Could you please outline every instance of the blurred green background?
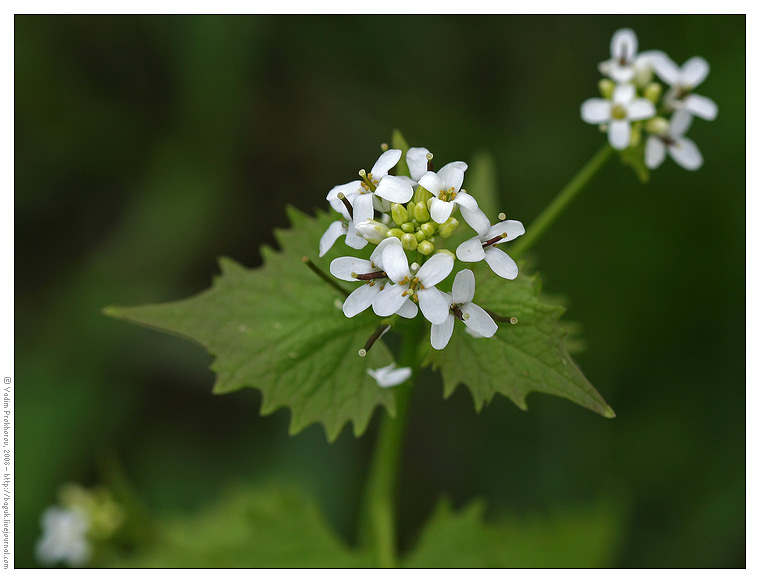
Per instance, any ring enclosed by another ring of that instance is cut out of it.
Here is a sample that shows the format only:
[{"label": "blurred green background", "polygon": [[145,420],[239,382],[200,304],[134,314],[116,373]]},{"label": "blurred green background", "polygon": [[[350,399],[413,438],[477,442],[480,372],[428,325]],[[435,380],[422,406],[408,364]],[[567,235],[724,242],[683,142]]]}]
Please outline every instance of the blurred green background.
[{"label": "blurred green background", "polygon": [[448,494],[456,506],[479,495],[489,501],[488,514],[528,517],[605,504],[614,536],[602,567],[743,567],[745,554],[745,17],[741,16],[551,17],[547,16],[19,16],[15,17],[16,430],[16,567],[35,566],[33,550],[42,510],[53,502],[62,482],[100,483],[99,458],[116,459],[147,508],[156,515],[191,511],[209,504],[229,485],[280,478],[296,482],[318,500],[333,527],[350,541],[374,431],[356,441],[347,430],[330,446],[317,426],[289,439],[286,411],[260,419],[256,390],[212,397],[211,357],[194,344],[103,317],[100,308],[181,299],[208,287],[220,254],[256,267],[261,243],[273,243],[272,228],[286,226],[285,204],[307,211],[324,207],[327,190],[372,164],[396,126],[412,145],[428,146],[442,164],[488,149],[496,159],[503,211],[528,225],[558,190],[603,143],[605,138],[579,118],[581,101],[597,95],[597,63],[608,58],[610,35],[620,27],[635,28],[641,49],[662,49],[679,63],[696,54],[708,59],[712,71],[698,92],[713,98],[721,109],[714,123],[696,119],[690,133],[706,159],[701,171],[689,173],[667,160],[646,185],[613,159],[531,254],[548,294],[561,294],[569,309],[565,320],[579,323],[587,349],[575,359],[618,415],[606,420],[563,400],[532,394],[527,413],[500,397],[478,415],[463,388],[444,402],[436,373],[427,374],[413,401],[400,485],[401,544],[407,549],[440,495]]}]

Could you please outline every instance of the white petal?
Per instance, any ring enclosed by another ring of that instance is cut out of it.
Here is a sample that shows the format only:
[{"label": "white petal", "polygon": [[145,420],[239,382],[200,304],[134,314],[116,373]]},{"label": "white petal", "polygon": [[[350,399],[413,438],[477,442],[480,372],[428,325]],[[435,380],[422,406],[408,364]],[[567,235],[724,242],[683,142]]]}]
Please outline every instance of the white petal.
[{"label": "white petal", "polygon": [[378,316],[385,317],[390,316],[397,313],[407,299],[407,297],[401,294],[408,289],[408,285],[404,284],[396,284],[394,285],[386,285],[376,296],[372,304],[373,310]]},{"label": "white petal", "polygon": [[480,307],[470,302],[460,307],[464,318],[464,324],[473,331],[484,337],[492,337],[499,328],[488,313]]},{"label": "white petal", "polygon": [[393,203],[407,203],[412,198],[414,191],[408,177],[399,177],[388,175],[381,180],[375,192],[375,195]]},{"label": "white petal", "polygon": [[[460,206],[460,211],[463,218],[471,228],[473,228],[479,235],[485,233],[490,227],[490,221],[483,211],[478,208],[471,210],[465,207]],[[463,193],[457,196],[458,199]]]},{"label": "white petal", "polygon": [[351,257],[341,257],[333,260],[330,265],[330,273],[337,278],[346,281],[359,281],[351,274],[360,274],[371,273],[376,270],[368,260]]},{"label": "white petal", "polygon": [[697,56],[686,61],[681,69],[680,78],[681,85],[687,88],[692,89],[702,83],[709,73],[710,68],[709,65],[705,59]]},{"label": "white petal", "polygon": [[429,287],[416,292],[420,309],[427,320],[434,324],[442,324],[446,319],[449,314],[450,306],[447,295],[434,287]]},{"label": "white petal", "polygon": [[647,99],[641,98],[635,100],[627,106],[628,119],[629,119],[634,121],[648,119],[655,116],[656,111],[653,103]]},{"label": "white petal", "polygon": [[669,130],[668,132],[671,137],[676,138],[683,136],[688,130],[692,121],[692,115],[686,109],[678,109],[672,116],[669,125]]},{"label": "white petal", "polygon": [[507,279],[515,279],[518,274],[518,267],[514,260],[505,253],[497,248],[490,247],[485,250],[485,260],[494,272],[501,277]]},{"label": "white petal", "polygon": [[617,61],[622,60],[626,62],[633,62],[637,53],[638,47],[637,37],[634,31],[628,27],[615,32],[612,37],[610,47],[611,54]]},{"label": "white petal", "polygon": [[360,286],[347,297],[343,304],[343,312],[346,317],[351,318],[367,309],[371,304],[380,291],[380,285],[376,283],[373,285],[365,284]]},{"label": "white petal", "polygon": [[411,178],[416,182],[427,172],[428,164],[427,154],[431,154],[428,149],[421,147],[414,147],[407,150],[406,161],[410,171]]},{"label": "white petal", "polygon": [[417,316],[418,311],[418,307],[414,302],[407,298],[400,308],[395,312],[400,316],[407,319],[412,319]]},{"label": "white petal", "polygon": [[330,190],[327,196],[327,200],[338,200],[338,194],[342,192],[347,198],[350,195],[356,194],[360,190],[362,183],[360,180],[354,180],[354,181],[336,186]]},{"label": "white petal", "polygon": [[453,188],[454,192],[458,192],[462,185],[464,177],[464,171],[463,162],[452,162],[442,167],[437,173],[443,185],[444,190],[448,190],[449,188]]},{"label": "white petal", "polygon": [[617,83],[622,83],[626,84],[631,82],[634,79],[636,72],[632,64],[627,63],[622,65],[616,60],[612,62],[609,71],[609,76]]},{"label": "white petal", "polygon": [[327,229],[322,236],[319,243],[319,256],[321,257],[325,255],[334,244],[340,236],[346,235],[348,229],[346,224],[342,221],[335,221],[329,225]]},{"label": "white petal", "polygon": [[373,202],[372,201],[373,196],[370,192],[365,194],[361,194],[356,196],[353,201],[353,220],[355,224],[372,219],[374,216]]},{"label": "white petal", "polygon": [[356,231],[354,222],[352,220],[348,225],[348,229],[346,235],[346,245],[354,249],[362,249],[367,245],[368,241],[358,235]]},{"label": "white petal", "polygon": [[671,156],[679,165],[688,170],[697,170],[703,165],[703,159],[701,153],[695,143],[691,140],[687,138],[681,138],[676,140],[675,144],[668,147],[668,150]]},{"label": "white petal", "polygon": [[635,66],[640,69],[644,69],[657,70],[657,67],[660,62],[669,60],[667,54],[659,50],[651,50],[647,51],[643,51],[637,55]]},{"label": "white petal", "polygon": [[471,302],[474,297],[475,287],[475,278],[473,272],[468,268],[457,273],[452,288],[452,298],[454,303],[461,304]]},{"label": "white petal", "polygon": [[372,253],[370,257],[370,261],[379,267],[383,269],[382,254],[388,246],[397,246],[403,250],[400,240],[394,237],[388,237],[382,241],[377,245],[375,249]]},{"label": "white petal", "polygon": [[710,121],[714,120],[718,112],[718,108],[714,101],[706,97],[697,94],[693,94],[686,97],[683,102],[683,108],[695,115],[706,120]]},{"label": "white petal", "polygon": [[659,167],[665,159],[666,153],[666,147],[663,141],[659,138],[655,136],[649,136],[646,143],[645,152],[645,163],[648,169],[655,169]]},{"label": "white petal", "polygon": [[671,86],[678,85],[680,78],[680,72],[679,68],[668,56],[663,53],[663,55],[652,61],[656,73],[660,78]]},{"label": "white petal", "polygon": [[388,174],[388,171],[394,166],[395,166],[400,159],[402,151],[398,149],[389,149],[380,156],[372,168],[371,173],[375,180],[379,180]]},{"label": "white petal", "polygon": [[454,202],[460,206],[467,209],[471,211],[477,210],[479,208],[476,200],[473,196],[468,193],[464,192],[460,192],[455,196]]},{"label": "white petal", "polygon": [[479,261],[485,258],[485,254],[480,237],[474,237],[460,244],[456,250],[456,255],[459,260],[465,262],[474,262]]},{"label": "white petal", "polygon": [[453,268],[454,262],[454,258],[448,253],[437,253],[428,258],[416,274],[422,285],[426,287],[431,287],[436,285],[450,274]]},{"label": "white petal", "polygon": [[634,99],[636,93],[635,88],[632,84],[624,83],[616,86],[612,96],[612,102],[619,104],[626,105]]},{"label": "white petal", "polygon": [[[381,265],[388,276],[395,284],[406,278],[411,276],[407,257],[401,244],[388,244],[382,251]],[[390,242],[390,238],[385,240]]]},{"label": "white petal", "polygon": [[453,202],[449,202],[434,198],[431,203],[430,212],[431,218],[438,223],[444,223],[451,215],[455,206]]},{"label": "white petal", "polygon": [[482,238],[483,241],[487,241],[492,239],[497,236],[500,236],[506,233],[506,237],[501,239],[498,243],[511,241],[525,233],[525,229],[523,225],[520,221],[510,220],[505,220],[493,225]]},{"label": "white petal", "polygon": [[441,350],[446,347],[451,337],[453,331],[455,319],[454,314],[449,314],[445,321],[441,324],[435,324],[431,325],[431,344],[434,349]]},{"label": "white petal", "polygon": [[630,122],[626,119],[622,120],[613,120],[610,124],[608,131],[609,142],[615,149],[622,150],[628,147],[630,143],[630,137],[631,131]]},{"label": "white petal", "polygon": [[383,388],[388,388],[399,385],[407,380],[412,375],[412,369],[409,367],[404,367],[396,369],[394,362],[389,365],[375,370],[367,369],[367,373],[374,378],[379,386]]},{"label": "white petal", "polygon": [[441,180],[438,175],[434,172],[428,171],[418,180],[418,184],[427,190],[435,196],[439,195],[439,192],[443,190],[443,184]]},{"label": "white petal", "polygon": [[599,98],[592,98],[583,102],[581,106],[581,117],[584,122],[594,124],[607,123],[610,119],[611,103],[607,100]]}]

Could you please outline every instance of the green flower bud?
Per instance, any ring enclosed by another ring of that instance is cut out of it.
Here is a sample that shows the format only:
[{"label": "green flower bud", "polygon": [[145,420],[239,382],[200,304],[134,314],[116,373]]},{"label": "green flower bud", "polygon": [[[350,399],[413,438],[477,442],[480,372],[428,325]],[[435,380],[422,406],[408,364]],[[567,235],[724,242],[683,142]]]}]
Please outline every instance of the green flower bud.
[{"label": "green flower bud", "polygon": [[427,201],[431,199],[432,194],[421,186],[418,186],[415,191],[412,201],[416,203],[422,202],[427,204]]},{"label": "green flower bud", "polygon": [[410,222],[406,222],[400,225],[402,230],[407,233],[413,233],[416,229],[414,225]]},{"label": "green flower bud", "polygon": [[443,238],[447,238],[451,236],[459,225],[459,221],[454,217],[450,217],[447,221],[440,225],[439,229],[439,233]]},{"label": "green flower bud", "polygon": [[654,82],[648,84],[645,88],[643,94],[644,98],[648,99],[654,104],[658,103],[662,94],[662,85],[658,83]]},{"label": "green flower bud", "polygon": [[630,145],[631,147],[635,147],[640,143],[642,135],[641,124],[637,123],[632,124],[631,130]]},{"label": "green flower bud", "polygon": [[658,116],[647,121],[645,127],[646,131],[652,134],[661,135],[667,134],[669,130],[669,123],[667,119]]},{"label": "green flower bud", "polygon": [[394,221],[397,225],[401,225],[409,221],[409,214],[407,210],[403,205],[397,203],[391,204],[391,214]]},{"label": "green flower bud", "polygon": [[418,247],[418,242],[414,234],[410,233],[405,233],[401,239],[402,245],[405,250],[413,251]]},{"label": "green flower bud", "polygon": [[647,67],[636,67],[636,73],[634,79],[635,84],[639,87],[643,87],[652,81],[653,77],[653,72],[651,68]]},{"label": "green flower bud", "polygon": [[389,230],[387,234],[387,237],[394,237],[400,239],[404,236],[405,233],[400,229],[398,228],[389,229]]},{"label": "green flower bud", "polygon": [[417,230],[414,234],[419,243],[421,241],[422,241],[426,239],[426,235],[421,230]]},{"label": "green flower bud", "polygon": [[420,226],[420,230],[428,237],[432,237],[435,233],[437,229],[437,224],[431,221],[425,223]]},{"label": "green flower bud", "polygon": [[427,240],[424,240],[419,243],[417,247],[417,251],[424,255],[430,255],[435,249],[433,243]]},{"label": "green flower bud", "polygon": [[615,88],[615,84],[612,80],[608,79],[603,79],[599,81],[599,89],[600,93],[604,99],[611,99],[613,93]]},{"label": "green flower bud", "polygon": [[430,220],[430,216],[429,212],[425,203],[420,202],[415,205],[413,214],[415,219],[420,223],[424,223]]}]

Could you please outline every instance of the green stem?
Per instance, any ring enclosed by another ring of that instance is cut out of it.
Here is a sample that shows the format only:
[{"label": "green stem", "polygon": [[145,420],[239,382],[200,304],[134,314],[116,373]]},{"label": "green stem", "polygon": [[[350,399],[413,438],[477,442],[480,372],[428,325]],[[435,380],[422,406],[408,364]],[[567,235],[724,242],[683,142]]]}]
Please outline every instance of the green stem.
[{"label": "green stem", "polygon": [[397,551],[395,504],[395,494],[400,456],[411,394],[419,368],[416,357],[419,343],[419,326],[405,334],[398,361],[400,366],[412,366],[412,376],[408,381],[392,389],[395,393],[396,413],[395,418],[383,414],[369,471],[360,518],[363,543],[372,550],[377,565],[386,568],[396,567]]},{"label": "green stem", "polygon": [[586,164],[557,195],[543,211],[527,229],[525,234],[516,241],[510,248],[509,252],[512,257],[519,257],[534,245],[561,214],[569,204],[601,169],[614,151],[610,144],[605,144]]}]

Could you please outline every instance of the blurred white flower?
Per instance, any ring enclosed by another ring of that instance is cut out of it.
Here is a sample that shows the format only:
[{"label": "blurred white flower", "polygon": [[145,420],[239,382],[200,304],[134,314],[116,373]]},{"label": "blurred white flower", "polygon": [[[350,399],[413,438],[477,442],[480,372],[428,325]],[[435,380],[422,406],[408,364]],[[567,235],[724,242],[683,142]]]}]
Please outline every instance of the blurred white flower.
[{"label": "blurred white flower", "polygon": [[80,509],[69,509],[58,506],[51,506],[45,510],[41,518],[42,536],[37,543],[35,551],[37,559],[42,565],[49,566],[62,562],[72,567],[80,567],[87,563],[91,555],[90,545],[86,537],[90,525],[87,517]]},{"label": "blurred white flower", "polygon": [[697,170],[703,165],[703,159],[701,153],[695,143],[684,136],[691,124],[692,117],[686,110],[679,110],[673,114],[667,131],[661,134],[653,134],[648,137],[645,150],[645,163],[648,168],[654,169],[660,166],[668,153],[674,161],[687,170]]},{"label": "blurred white flower", "polygon": [[718,112],[718,108],[714,101],[704,96],[692,93],[695,88],[703,82],[709,73],[710,68],[706,60],[701,57],[693,57],[685,62],[683,66],[679,68],[670,58],[659,59],[655,64],[655,70],[658,76],[671,86],[664,99],[665,104],[672,109],[684,110],[696,116],[709,121],[714,120]]},{"label": "blurred white flower", "polygon": [[615,149],[622,150],[630,146],[631,134],[631,122],[650,118],[655,115],[655,108],[652,102],[643,98],[637,98],[634,86],[630,84],[623,84],[616,87],[610,100],[599,98],[592,98],[585,101],[581,107],[581,116],[584,121],[591,124],[608,124],[608,140]]}]

